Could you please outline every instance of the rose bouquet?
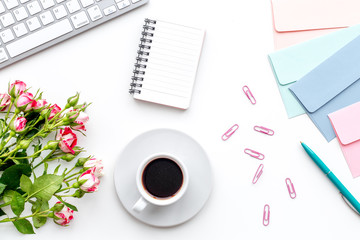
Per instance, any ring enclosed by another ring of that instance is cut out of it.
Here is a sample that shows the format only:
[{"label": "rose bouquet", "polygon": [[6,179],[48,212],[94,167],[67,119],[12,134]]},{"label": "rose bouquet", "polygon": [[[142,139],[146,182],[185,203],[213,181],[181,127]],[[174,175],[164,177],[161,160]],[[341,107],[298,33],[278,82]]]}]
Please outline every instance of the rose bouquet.
[{"label": "rose bouquet", "polygon": [[62,108],[55,104],[49,104],[42,96],[42,92],[37,91],[35,95],[29,92],[24,82],[16,81],[8,86],[8,93],[0,94],[0,120],[0,223],[13,224],[19,232],[26,234],[34,233],[33,227],[38,228],[44,225],[50,217],[58,225],[67,226],[73,218],[73,212],[78,209],[68,202],[68,198],[81,198],[87,193],[96,192],[100,182],[99,178],[103,175],[103,166],[102,161],[92,156],[83,157],[79,155],[85,150],[77,145],[77,133],[84,133],[86,124],[89,118],[85,111],[89,104],[78,104],[79,98],[79,93],[67,99],[67,104]]}]

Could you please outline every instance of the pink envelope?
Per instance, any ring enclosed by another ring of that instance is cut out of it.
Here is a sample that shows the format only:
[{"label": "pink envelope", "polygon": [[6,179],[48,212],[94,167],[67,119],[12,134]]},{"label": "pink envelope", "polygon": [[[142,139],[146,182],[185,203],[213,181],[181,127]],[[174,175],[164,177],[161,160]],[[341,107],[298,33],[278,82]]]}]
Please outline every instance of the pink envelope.
[{"label": "pink envelope", "polygon": [[353,178],[360,176],[360,102],[351,105],[328,115],[338,139],[340,145],[345,158],[352,174]]},{"label": "pink envelope", "polygon": [[354,25],[360,23],[360,13],[359,15],[360,4],[360,0],[271,0],[272,4],[274,37],[274,41],[275,49],[280,49],[329,33],[338,29]]}]

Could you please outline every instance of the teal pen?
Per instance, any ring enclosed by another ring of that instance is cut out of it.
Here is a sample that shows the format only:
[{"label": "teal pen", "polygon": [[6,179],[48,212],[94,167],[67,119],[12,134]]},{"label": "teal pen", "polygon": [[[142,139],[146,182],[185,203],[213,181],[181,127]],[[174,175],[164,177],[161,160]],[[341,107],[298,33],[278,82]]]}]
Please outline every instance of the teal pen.
[{"label": "teal pen", "polygon": [[347,189],[322,161],[305,143],[301,142],[301,144],[304,149],[311,158],[316,164],[325,174],[338,189],[340,192],[352,206],[356,210],[359,215],[360,211],[360,204],[354,197]]}]

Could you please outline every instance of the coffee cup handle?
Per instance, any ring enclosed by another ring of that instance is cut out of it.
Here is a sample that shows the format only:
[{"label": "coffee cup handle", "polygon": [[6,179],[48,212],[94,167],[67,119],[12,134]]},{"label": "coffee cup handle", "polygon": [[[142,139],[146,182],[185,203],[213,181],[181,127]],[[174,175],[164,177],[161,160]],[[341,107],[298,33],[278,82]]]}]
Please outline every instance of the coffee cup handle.
[{"label": "coffee cup handle", "polygon": [[148,204],[148,202],[142,197],[140,197],[137,202],[136,202],[132,208],[134,211],[139,212],[143,211],[146,207]]}]

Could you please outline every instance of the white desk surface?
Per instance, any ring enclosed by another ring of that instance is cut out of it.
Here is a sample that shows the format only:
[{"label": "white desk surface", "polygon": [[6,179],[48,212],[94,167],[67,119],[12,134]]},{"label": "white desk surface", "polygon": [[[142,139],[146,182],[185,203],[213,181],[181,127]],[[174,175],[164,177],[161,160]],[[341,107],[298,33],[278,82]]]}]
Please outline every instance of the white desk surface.
[{"label": "white desk surface", "polygon": [[[303,239],[308,237],[325,239],[356,238],[360,232],[359,218],[342,200],[337,190],[306,154],[298,141],[304,141],[314,150],[353,193],[360,200],[360,178],[353,179],[351,175],[336,139],[328,144],[308,117],[304,115],[288,120],[266,55],[273,51],[272,19],[270,0],[230,0],[226,1],[204,0],[151,0],[148,4],[121,17],[17,63],[0,71],[1,89],[5,93],[9,81],[22,80],[35,89],[41,88],[47,101],[64,105],[68,97],[80,90],[82,100],[94,103],[87,109],[91,119],[87,126],[87,138],[80,138],[79,145],[85,147],[89,153],[103,159],[107,173],[102,179],[99,191],[73,202],[79,209],[70,225],[64,229],[50,221],[37,231],[37,235],[23,236],[8,224],[0,224],[1,239],[90,239],[159,239]],[[118,155],[128,142],[142,132],[163,127],[180,130],[195,138],[208,153],[213,170],[214,184],[210,199],[200,213],[188,222],[174,228],[157,228],[148,226],[138,221],[126,212],[116,195],[113,178],[113,171]],[[185,111],[135,100],[127,93],[144,17],[161,19],[207,29],[191,107]],[[265,154],[265,160],[259,161],[244,154],[244,148],[252,148]],[[240,129],[226,142],[221,140],[221,135],[236,122]],[[252,129],[256,124],[275,129],[275,136],[268,136],[256,132]],[[262,223],[263,206],[268,203],[271,208],[270,226],[264,227]],[[290,177],[296,189],[297,197],[290,200],[285,183],[286,177]],[[256,105],[251,105],[242,91],[243,85],[248,85],[256,98]],[[264,172],[257,184],[253,185],[251,181],[260,162],[265,165]]]}]

